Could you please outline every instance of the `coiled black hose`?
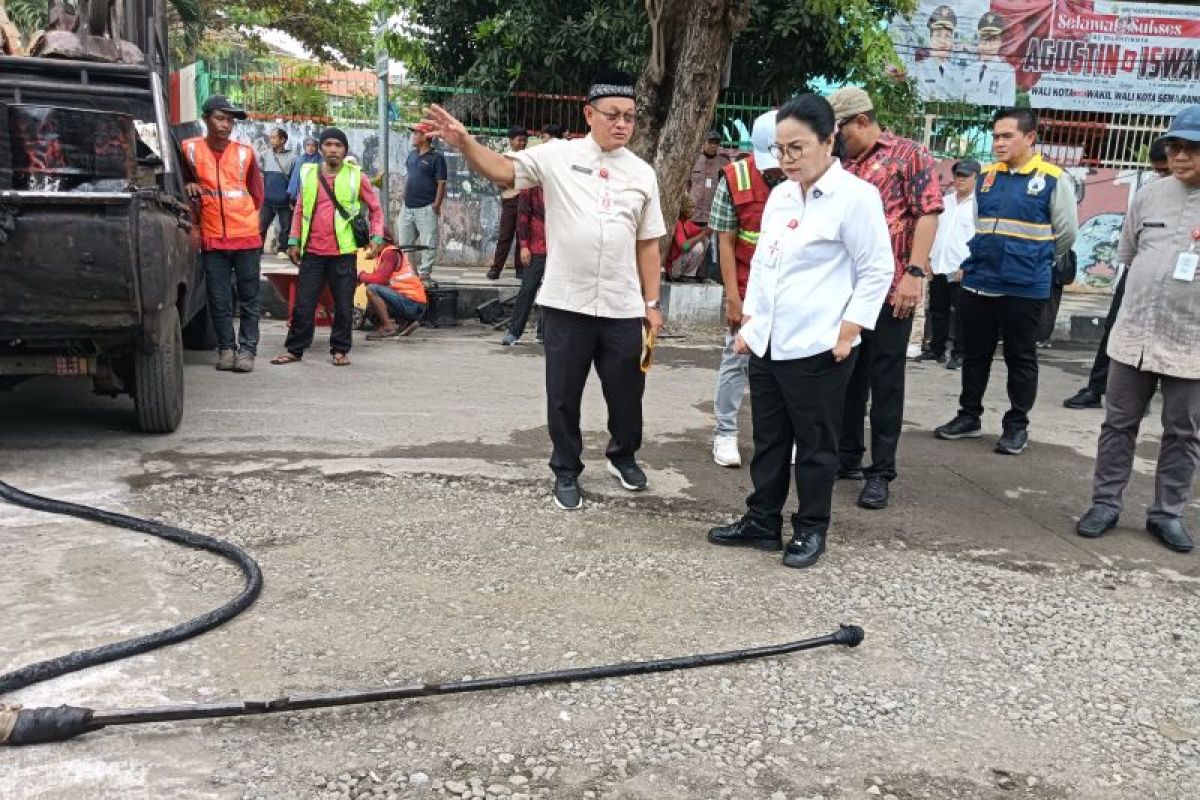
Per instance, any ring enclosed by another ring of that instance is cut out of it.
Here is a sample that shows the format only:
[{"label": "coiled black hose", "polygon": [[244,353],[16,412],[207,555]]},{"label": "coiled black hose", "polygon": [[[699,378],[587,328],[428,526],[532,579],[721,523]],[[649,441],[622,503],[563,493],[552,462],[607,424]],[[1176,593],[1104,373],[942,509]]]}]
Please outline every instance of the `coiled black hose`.
[{"label": "coiled black hose", "polygon": [[31,664],[0,675],[0,696],[34,684],[87,668],[137,655],[200,635],[229,621],[253,604],[261,592],[263,579],[260,567],[244,550],[228,542],[165,524],[27,493],[0,480],[0,499],[28,509],[79,518],[146,534],[189,547],[214,553],[236,564],[245,577],[245,585],[237,596],[219,607],[178,625],[145,635]]},{"label": "coiled black hose", "polygon": [[[0,745],[14,746],[63,741],[103,727],[263,714],[578,681],[588,681],[735,663],[835,645],[857,647],[865,637],[859,626],[843,625],[834,634],[754,648],[646,661],[626,662],[554,671],[372,689],[289,696],[263,701],[239,701],[97,711],[87,707],[65,706],[26,709],[0,705]],[[70,516],[132,530],[219,555],[237,564],[247,579],[240,595],[218,608],[182,624],[158,632],[29,665],[0,676],[0,695],[75,671],[136,655],[199,635],[237,616],[255,601],[263,587],[260,566],[243,550],[225,541],[160,523],[29,494],[0,481],[0,499],[29,509]]]}]

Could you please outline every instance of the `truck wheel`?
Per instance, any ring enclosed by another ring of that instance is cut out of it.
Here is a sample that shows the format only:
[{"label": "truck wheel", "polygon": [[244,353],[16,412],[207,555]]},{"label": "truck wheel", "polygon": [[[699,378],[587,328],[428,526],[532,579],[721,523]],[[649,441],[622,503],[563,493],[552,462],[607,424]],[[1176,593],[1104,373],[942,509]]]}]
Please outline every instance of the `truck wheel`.
[{"label": "truck wheel", "polygon": [[159,345],[153,346],[139,343],[134,354],[134,400],[138,426],[145,433],[169,433],[176,430],[182,418],[184,402],[183,350],[178,310],[170,305],[161,313],[160,322],[164,336]]},{"label": "truck wheel", "polygon": [[193,317],[182,330],[184,347],[189,350],[210,351],[217,348],[217,338],[208,311],[206,304]]}]

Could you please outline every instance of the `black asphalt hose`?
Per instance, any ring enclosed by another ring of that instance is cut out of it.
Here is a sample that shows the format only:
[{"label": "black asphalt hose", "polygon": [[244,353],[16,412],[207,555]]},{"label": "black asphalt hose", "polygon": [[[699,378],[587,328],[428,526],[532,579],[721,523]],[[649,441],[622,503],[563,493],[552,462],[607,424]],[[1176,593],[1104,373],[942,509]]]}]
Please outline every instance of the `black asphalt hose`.
[{"label": "black asphalt hose", "polygon": [[[268,700],[162,706],[106,711],[68,705],[29,709],[0,705],[0,747],[63,741],[88,732],[111,726],[255,715],[521,687],[596,680],[698,668],[778,656],[833,645],[856,647],[865,639],[862,627],[844,625],[829,635],[768,646],[647,661],[636,661],[534,673],[363,690],[289,696]],[[180,544],[216,553],[236,563],[246,576],[246,586],[238,596],[221,607],[181,625],[152,634],[30,665],[0,676],[0,695],[80,669],[143,653],[206,632],[235,617],[255,601],[262,588],[262,574],[256,562],[240,548],[220,540],[164,524],[28,494],[0,481],[0,499],[31,509],[95,521],[152,535]]]}]

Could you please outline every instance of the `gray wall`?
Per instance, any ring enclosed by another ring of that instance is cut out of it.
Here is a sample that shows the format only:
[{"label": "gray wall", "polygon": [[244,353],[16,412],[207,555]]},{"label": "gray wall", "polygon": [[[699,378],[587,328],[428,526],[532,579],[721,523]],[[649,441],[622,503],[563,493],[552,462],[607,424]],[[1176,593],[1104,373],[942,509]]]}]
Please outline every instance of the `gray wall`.
[{"label": "gray wall", "polygon": [[[500,215],[500,196],[496,187],[470,171],[460,153],[445,152],[448,170],[447,195],[442,212],[438,263],[478,266],[490,265],[496,244]],[[402,202],[406,159],[411,149],[408,133],[393,130],[389,137],[389,223],[395,230]],[[316,136],[323,126],[291,122],[275,123],[248,121],[238,125],[234,137],[261,149],[266,147],[269,130],[279,127],[288,131],[288,146],[299,153],[305,135]],[[350,151],[370,175],[381,173],[383,161],[377,129],[343,127],[349,141]],[[484,139],[485,143],[499,150],[508,144],[505,139]]]}]

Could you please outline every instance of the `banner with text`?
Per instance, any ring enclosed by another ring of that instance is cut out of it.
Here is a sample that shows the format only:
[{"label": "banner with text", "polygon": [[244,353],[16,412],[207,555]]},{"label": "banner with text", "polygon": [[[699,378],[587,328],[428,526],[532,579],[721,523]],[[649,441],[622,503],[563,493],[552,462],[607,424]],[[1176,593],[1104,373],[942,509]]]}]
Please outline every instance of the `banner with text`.
[{"label": "banner with text", "polygon": [[921,0],[913,16],[894,18],[889,29],[906,75],[916,81],[922,99],[999,106],[1029,103],[1033,108],[1174,115],[1187,105],[1200,103],[1200,6],[1082,0],[965,0],[951,4]]}]

